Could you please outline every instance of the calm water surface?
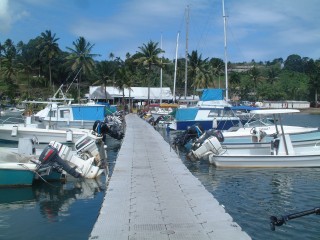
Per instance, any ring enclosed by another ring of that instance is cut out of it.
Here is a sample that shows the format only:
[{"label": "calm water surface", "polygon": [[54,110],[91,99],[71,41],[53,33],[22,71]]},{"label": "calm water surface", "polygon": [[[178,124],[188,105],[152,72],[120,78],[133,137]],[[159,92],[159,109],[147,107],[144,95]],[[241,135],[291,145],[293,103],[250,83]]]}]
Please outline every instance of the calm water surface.
[{"label": "calm water surface", "polygon": [[[191,162],[185,160],[182,148],[180,154],[182,160],[189,169],[225,208],[238,224],[254,239],[273,239],[277,240],[298,239],[320,239],[320,215],[311,215],[292,220],[285,225],[276,228],[276,231],[271,231],[269,225],[269,216],[274,215],[279,216],[320,207],[320,187],[319,180],[320,168],[264,169],[217,169],[205,161]],[[90,233],[98,215],[105,192],[105,175],[97,180],[84,181],[70,180],[65,184],[55,184],[54,186],[42,184],[27,188],[9,189],[0,189],[0,239],[10,239],[14,240],[21,239],[58,239],[62,240],[77,239],[88,239]],[[320,127],[320,115],[299,114],[286,116],[283,120],[284,124],[316,127]],[[109,166],[112,171],[120,144],[115,144],[108,148],[108,158],[110,162]],[[170,138],[163,132],[164,138],[168,140],[175,136],[171,134]]]},{"label": "calm water surface", "polygon": [[[206,161],[192,162],[185,160],[183,149],[180,149],[180,155],[182,160],[191,172],[199,179],[209,192],[224,206],[226,210],[241,227],[245,231],[254,239],[296,240],[305,239],[320,239],[320,216],[314,214],[291,220],[281,227],[276,227],[275,231],[270,231],[269,216],[274,215],[277,217],[315,208],[320,206],[320,168],[300,168],[278,169],[217,169]],[[300,114],[296,115],[287,115],[282,118],[284,124],[314,127],[320,127],[320,115]],[[163,132],[161,132],[166,140],[174,138],[174,133],[170,133],[169,137]]]}]

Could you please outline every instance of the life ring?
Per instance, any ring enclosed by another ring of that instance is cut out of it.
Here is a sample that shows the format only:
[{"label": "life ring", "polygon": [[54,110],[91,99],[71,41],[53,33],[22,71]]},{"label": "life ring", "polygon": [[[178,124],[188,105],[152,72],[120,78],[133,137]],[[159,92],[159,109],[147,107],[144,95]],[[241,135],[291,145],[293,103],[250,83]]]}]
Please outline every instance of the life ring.
[{"label": "life ring", "polygon": [[284,104],[284,108],[288,108],[288,103],[286,101]]}]

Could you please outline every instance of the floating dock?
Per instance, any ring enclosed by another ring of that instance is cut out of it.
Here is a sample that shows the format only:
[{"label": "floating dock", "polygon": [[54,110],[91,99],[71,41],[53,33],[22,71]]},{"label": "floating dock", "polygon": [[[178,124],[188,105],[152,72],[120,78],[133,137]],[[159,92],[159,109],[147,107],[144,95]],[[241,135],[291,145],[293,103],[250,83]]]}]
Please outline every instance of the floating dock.
[{"label": "floating dock", "polygon": [[204,187],[199,180],[190,173],[177,154],[156,130],[148,123],[134,114],[128,114],[126,118],[126,131],[111,179],[109,181],[105,196],[100,213],[91,233],[88,239],[119,240],[136,240],[147,239],[180,240],[195,239],[238,240],[251,239],[232,218],[212,195]]}]

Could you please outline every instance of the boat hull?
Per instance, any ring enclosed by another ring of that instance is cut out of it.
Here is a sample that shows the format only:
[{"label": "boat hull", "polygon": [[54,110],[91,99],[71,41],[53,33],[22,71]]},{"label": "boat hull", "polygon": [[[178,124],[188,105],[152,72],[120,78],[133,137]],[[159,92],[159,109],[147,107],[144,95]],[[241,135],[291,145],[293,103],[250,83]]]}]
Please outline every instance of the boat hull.
[{"label": "boat hull", "polygon": [[217,167],[226,168],[286,168],[309,167],[320,167],[320,155],[305,155],[285,156],[287,155],[279,156],[271,156],[273,155],[268,156],[264,155],[256,156],[242,155],[244,156],[219,156],[209,155],[209,162]]},{"label": "boat hull", "polygon": [[92,121],[88,120],[84,121],[79,120],[77,121],[62,121],[64,120],[54,121],[42,120],[42,121],[45,126],[48,126],[52,129],[57,129],[61,130],[71,128],[88,129],[92,129],[93,126],[96,120]]},{"label": "boat hull", "polygon": [[[189,127],[195,124],[200,124],[204,130],[208,130],[213,128],[213,120],[211,119],[209,120],[199,120],[181,121],[176,121],[176,129],[174,130],[187,130],[188,128]],[[214,129],[221,130],[227,130],[232,127],[238,124],[240,120],[238,119],[230,119],[223,118],[225,119],[217,120],[217,127]]]},{"label": "boat hull", "polygon": [[81,138],[82,136],[86,134],[86,131],[77,131],[57,130],[36,128],[30,128],[18,125],[5,124],[0,126],[0,140],[11,141],[15,142],[19,141],[19,138],[36,138],[39,143],[48,143],[53,140],[64,143],[71,142],[75,142]]},{"label": "boat hull", "polygon": [[30,164],[26,163],[22,164],[16,163],[1,163],[0,166],[0,187],[13,187],[24,186],[28,186],[32,185],[34,178],[35,174],[36,166],[35,164]]}]

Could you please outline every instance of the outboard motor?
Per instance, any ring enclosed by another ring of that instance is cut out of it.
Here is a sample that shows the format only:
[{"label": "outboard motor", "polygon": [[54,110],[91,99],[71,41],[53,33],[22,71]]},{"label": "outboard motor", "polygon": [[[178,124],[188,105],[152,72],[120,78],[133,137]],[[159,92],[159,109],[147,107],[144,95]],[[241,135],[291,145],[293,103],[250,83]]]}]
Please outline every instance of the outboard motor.
[{"label": "outboard motor", "polygon": [[192,149],[195,150],[201,146],[205,140],[212,136],[215,136],[219,141],[220,142],[224,142],[224,138],[223,133],[219,130],[210,129],[210,130],[205,131],[199,138],[195,140],[192,146]]},{"label": "outboard motor", "polygon": [[63,170],[64,170],[69,174],[76,178],[78,178],[82,177],[80,173],[74,168],[73,168],[65,161],[59,156],[59,153],[57,149],[49,145],[43,150],[39,158],[40,163],[41,161],[41,166],[39,167],[51,166],[61,172]]},{"label": "outboard motor", "polygon": [[93,136],[95,135],[90,133],[90,134],[84,136],[77,141],[74,146],[78,154],[84,159],[89,159],[90,157],[94,157],[96,166],[100,166],[102,162],[106,161],[107,157],[106,151],[106,147],[101,137]]},{"label": "outboard motor", "polygon": [[154,122],[154,126],[158,125],[159,122],[164,120],[164,117],[163,116],[159,116]]},{"label": "outboard motor", "polygon": [[154,125],[155,120],[153,116],[149,117],[151,118],[146,119],[146,120],[149,124]]},{"label": "outboard motor", "polygon": [[223,153],[224,149],[222,147],[219,140],[214,136],[211,136],[203,142],[203,144],[197,149],[188,153],[187,157],[192,160],[196,160],[199,159],[204,158],[210,154],[219,155],[222,153]]},{"label": "outboard motor", "polygon": [[99,135],[97,136],[102,136],[103,138],[104,143],[106,139],[105,140],[106,134],[107,134],[113,138],[119,140],[123,139],[124,135],[124,134],[121,130],[119,125],[117,124],[113,124],[109,126],[104,122],[98,120],[94,123],[93,127],[93,131]]},{"label": "outboard motor", "polygon": [[200,137],[203,133],[204,131],[201,125],[199,124],[195,124],[189,127],[189,128],[179,135],[174,139],[173,144],[177,146],[183,146],[188,143],[191,139],[194,139]]},{"label": "outboard motor", "polygon": [[115,125],[111,125],[109,128],[107,125],[107,134],[111,137],[115,138],[115,139],[119,140],[123,139],[124,135],[124,133],[122,131],[119,126]]}]

